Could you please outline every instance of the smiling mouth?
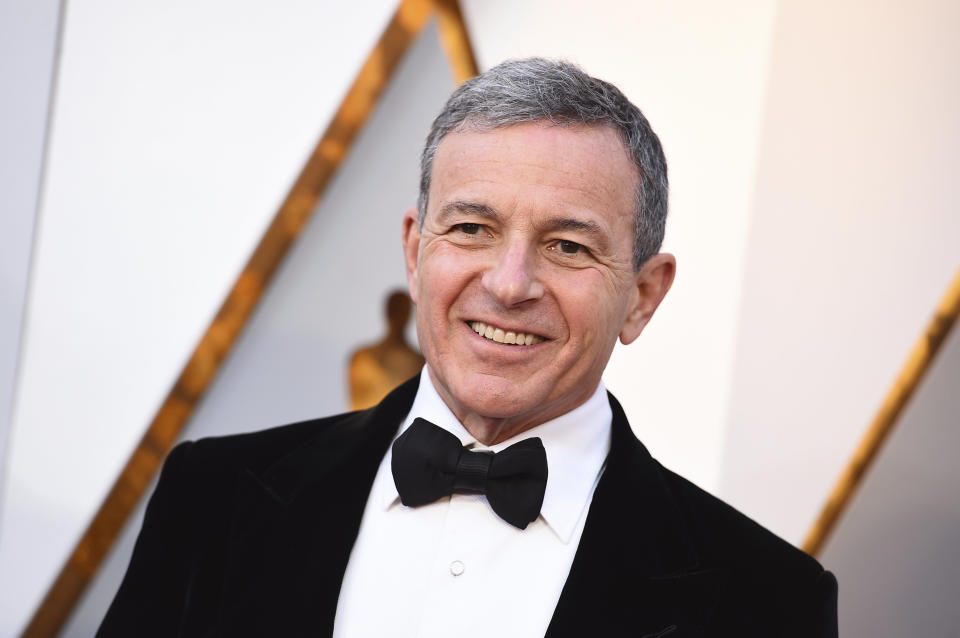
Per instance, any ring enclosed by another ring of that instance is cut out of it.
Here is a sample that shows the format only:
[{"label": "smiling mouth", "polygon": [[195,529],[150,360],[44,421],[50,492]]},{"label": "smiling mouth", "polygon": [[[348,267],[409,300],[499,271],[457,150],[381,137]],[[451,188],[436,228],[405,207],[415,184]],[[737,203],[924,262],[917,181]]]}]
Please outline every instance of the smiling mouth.
[{"label": "smiling mouth", "polygon": [[537,344],[545,340],[544,338],[534,334],[504,330],[493,325],[478,321],[471,321],[466,324],[478,334],[483,337],[494,342],[506,345],[528,346]]}]

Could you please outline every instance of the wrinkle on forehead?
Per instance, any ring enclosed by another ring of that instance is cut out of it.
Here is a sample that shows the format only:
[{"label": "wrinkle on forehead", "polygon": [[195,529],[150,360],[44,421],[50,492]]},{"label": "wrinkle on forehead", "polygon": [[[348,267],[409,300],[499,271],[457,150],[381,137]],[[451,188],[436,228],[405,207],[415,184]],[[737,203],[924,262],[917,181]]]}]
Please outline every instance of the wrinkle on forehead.
[{"label": "wrinkle on forehead", "polygon": [[[480,132],[470,130],[450,134],[441,142],[433,168],[435,174],[431,186],[450,193],[452,197],[470,201],[480,200],[470,192],[492,182],[508,186],[521,198],[534,203],[540,196],[537,187],[555,191],[546,195],[548,199],[557,199],[557,193],[573,194],[568,203],[590,210],[596,200],[619,200],[617,208],[632,226],[637,184],[640,177],[618,133],[610,126],[574,125],[561,127],[547,123],[526,123]],[[610,170],[610,155],[619,155],[622,161],[615,163],[615,170]],[[430,199],[443,206],[431,193]],[[537,153],[527,152],[532,148],[537,149]],[[601,165],[608,170],[599,171]]]}]

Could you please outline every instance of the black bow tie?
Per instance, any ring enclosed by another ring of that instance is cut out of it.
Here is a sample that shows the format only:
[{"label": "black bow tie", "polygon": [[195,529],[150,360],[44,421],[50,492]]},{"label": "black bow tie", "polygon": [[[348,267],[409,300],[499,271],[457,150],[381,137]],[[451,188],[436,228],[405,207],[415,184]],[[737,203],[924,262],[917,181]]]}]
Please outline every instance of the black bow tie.
[{"label": "black bow tie", "polygon": [[498,453],[473,452],[462,446],[456,436],[422,418],[416,418],[409,428],[394,441],[392,449],[392,473],[403,505],[414,507],[427,504],[454,493],[485,494],[493,510],[504,520],[514,526],[523,529],[538,516],[542,505],[547,477],[547,464],[545,451],[540,438],[529,438],[512,445]]}]

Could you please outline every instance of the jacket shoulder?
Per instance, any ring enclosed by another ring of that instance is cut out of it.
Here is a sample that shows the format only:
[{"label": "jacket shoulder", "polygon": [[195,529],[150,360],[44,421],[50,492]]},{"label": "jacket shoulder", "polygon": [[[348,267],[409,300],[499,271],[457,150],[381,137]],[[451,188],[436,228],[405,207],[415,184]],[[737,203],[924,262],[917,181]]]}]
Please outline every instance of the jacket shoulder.
[{"label": "jacket shoulder", "polygon": [[732,506],[670,470],[660,466],[668,486],[687,519],[688,525],[703,562],[719,566],[738,565],[761,571],[770,570],[781,574],[786,573],[801,577],[814,578],[824,570],[817,560],[778,536]]},{"label": "jacket shoulder", "polygon": [[734,602],[727,609],[740,609],[739,623],[751,621],[743,615],[742,609],[752,608],[753,622],[768,616],[764,624],[774,618],[787,620],[798,635],[834,636],[836,629],[836,609],[837,583],[833,574],[825,570],[816,559],[778,536],[738,510],[682,477],[658,464],[666,482],[687,521],[687,527],[703,569],[721,569],[729,578],[725,593],[728,602]]},{"label": "jacket shoulder", "polygon": [[184,465],[212,476],[238,471],[250,471],[258,475],[286,457],[308,446],[336,447],[346,444],[354,444],[371,434],[371,428],[378,429],[377,423],[397,424],[409,409],[419,383],[419,374],[396,388],[378,405],[364,410],[311,419],[252,432],[205,438],[180,444],[170,456],[183,456]]},{"label": "jacket shoulder", "polygon": [[209,437],[179,444],[190,448],[189,455],[191,464],[197,463],[219,467],[232,466],[248,468],[255,471],[263,469],[309,442],[319,437],[336,437],[347,433],[351,428],[351,421],[355,421],[360,412],[350,412],[331,416],[312,419],[250,432],[214,437]]}]

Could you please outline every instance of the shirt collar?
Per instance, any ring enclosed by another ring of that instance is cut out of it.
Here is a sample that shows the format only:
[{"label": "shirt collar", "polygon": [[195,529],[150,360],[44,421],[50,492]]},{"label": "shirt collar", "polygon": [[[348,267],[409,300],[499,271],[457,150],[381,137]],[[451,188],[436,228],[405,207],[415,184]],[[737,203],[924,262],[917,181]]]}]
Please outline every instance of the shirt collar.
[{"label": "shirt collar", "polygon": [[[599,383],[596,390],[587,401],[573,410],[492,446],[487,447],[477,441],[461,424],[436,391],[428,370],[425,366],[414,402],[397,435],[401,435],[416,417],[422,417],[453,434],[465,445],[469,445],[476,450],[488,449],[497,452],[519,441],[533,437],[540,437],[545,450],[548,464],[548,478],[540,514],[564,544],[570,541],[580,519],[585,513],[609,451],[612,413],[603,383]],[[386,454],[371,495],[384,509],[391,507],[399,498],[390,469],[392,446]]]}]

